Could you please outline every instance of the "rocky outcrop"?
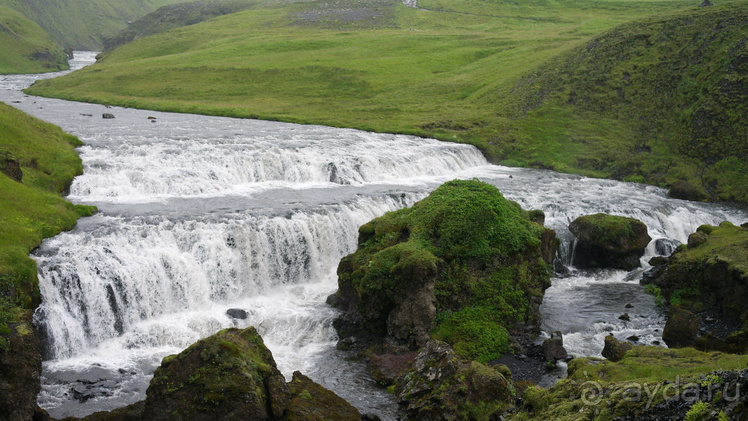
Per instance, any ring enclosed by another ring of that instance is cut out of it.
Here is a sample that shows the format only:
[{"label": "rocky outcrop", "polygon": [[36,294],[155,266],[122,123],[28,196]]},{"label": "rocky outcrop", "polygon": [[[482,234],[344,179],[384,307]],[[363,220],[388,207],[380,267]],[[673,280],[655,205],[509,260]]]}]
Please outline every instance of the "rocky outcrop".
[{"label": "rocky outcrop", "polygon": [[83,419],[89,421],[230,420],[236,419],[292,421],[302,420],[311,421],[357,421],[362,419],[362,415],[343,399],[298,372],[293,373],[293,380],[288,383],[278,369],[271,353],[266,347],[254,327],[242,330],[234,328],[224,330],[194,344],[179,354],[166,357],[156,371],[147,391],[147,400],[117,410],[93,414]]},{"label": "rocky outcrop", "polygon": [[627,270],[631,270],[640,266],[639,260],[651,238],[648,234],[646,225],[635,219],[598,213],[577,218],[569,226],[569,230],[576,236],[577,242],[574,252],[573,264],[578,267],[595,268],[615,268]]},{"label": "rocky outcrop", "polygon": [[508,351],[509,329],[536,331],[539,324],[539,307],[545,289],[550,286],[550,264],[558,247],[555,233],[530,220],[530,216],[515,203],[505,199],[495,187],[478,181],[455,180],[440,187],[428,197],[410,208],[389,213],[360,227],[358,251],[342,259],[338,268],[339,290],[327,301],[347,313],[334,324],[344,342],[351,335],[357,336],[362,343],[385,340],[392,344],[418,349],[434,337],[452,343],[461,356],[487,361]]},{"label": "rocky outcrop", "polygon": [[563,360],[567,358],[568,354],[566,350],[563,345],[563,337],[561,332],[554,332],[551,337],[547,339],[542,343],[542,347],[544,358],[548,361],[554,364],[559,360]]},{"label": "rocky outcrop", "polygon": [[156,371],[147,391],[147,396],[143,415],[143,419],[174,419],[205,420],[246,418],[261,420],[281,418],[288,408],[291,395],[283,376],[278,370],[271,354],[253,327],[244,330],[227,329],[194,344],[178,355],[166,357]]},{"label": "rocky outcrop", "polygon": [[31,420],[37,407],[36,399],[41,387],[40,379],[41,369],[41,357],[39,336],[31,320],[31,313],[26,311],[19,323],[9,324],[10,333],[1,338],[7,341],[4,349],[0,349],[0,420],[15,421],[26,421]]},{"label": "rocky outcrop", "polygon": [[413,362],[418,354],[414,351],[400,355],[392,354],[372,354],[369,358],[370,371],[375,381],[381,385],[385,386],[394,384],[399,377],[412,367]]},{"label": "rocky outcrop", "polygon": [[415,421],[422,420],[435,421],[465,419],[474,419],[475,414],[480,413],[483,419],[497,419],[512,405],[514,390],[508,379],[499,369],[473,361],[460,358],[447,343],[434,340],[429,342],[417,356],[412,369],[398,380],[395,389],[399,401],[405,408],[407,419]]},{"label": "rocky outcrop", "polygon": [[607,359],[612,362],[617,362],[623,359],[625,353],[633,348],[633,344],[626,342],[619,342],[612,334],[607,336],[606,336],[602,353],[603,357]]},{"label": "rocky outcrop", "polygon": [[[744,333],[748,331],[748,257],[748,228],[736,226],[728,222],[723,222],[718,227],[705,225],[698,228],[696,233],[689,236],[688,245],[682,245],[672,254],[665,265],[659,267],[654,274],[645,278],[642,282],[653,284],[660,288],[662,297],[672,304],[678,304],[687,311],[696,312],[709,310],[737,328],[721,334],[708,331],[702,332],[698,340],[689,333],[689,340],[682,345],[671,346],[697,346],[703,349],[715,349],[732,352],[745,352],[748,348]],[[668,322],[672,327],[683,325],[680,315],[683,310],[678,310]],[[698,325],[699,321],[692,316],[687,318],[687,325]]]}]

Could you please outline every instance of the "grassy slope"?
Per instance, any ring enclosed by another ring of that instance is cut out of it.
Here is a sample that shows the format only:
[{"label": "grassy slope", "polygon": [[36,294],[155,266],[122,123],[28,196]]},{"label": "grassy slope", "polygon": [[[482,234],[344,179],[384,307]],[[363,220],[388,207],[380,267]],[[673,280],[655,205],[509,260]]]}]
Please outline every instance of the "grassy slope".
[{"label": "grassy slope", "polygon": [[234,13],[251,7],[256,2],[253,0],[197,0],[163,6],[134,22],[119,33],[104,40],[104,49],[108,50],[140,38],[172,29],[205,21],[215,17]]},{"label": "grassy slope", "polygon": [[38,303],[38,288],[35,262],[29,258],[29,252],[39,245],[42,239],[55,235],[63,230],[71,229],[80,215],[91,215],[92,207],[74,205],[59,197],[75,176],[82,173],[81,161],[73,148],[81,143],[77,138],[64,133],[57,127],[34,118],[4,104],[0,104],[0,154],[4,156],[11,155],[21,166],[23,173],[22,183],[16,182],[0,172],[0,265],[0,351],[5,343],[1,335],[8,333],[7,324],[17,319],[21,312],[33,309]]},{"label": "grassy slope", "polygon": [[[743,134],[744,106],[737,106],[745,81],[740,55],[730,62],[730,54],[745,48],[740,32],[748,7],[744,2],[698,9],[691,1],[671,0],[658,1],[612,0],[602,2],[533,0],[516,4],[512,2],[421,0],[418,5],[431,11],[409,9],[396,0],[323,0],[281,5],[260,1],[250,10],[152,36],[110,51],[99,64],[67,77],[38,83],[30,93],[137,107],[343,126],[375,131],[408,133],[479,145],[494,162],[551,168],[595,176],[620,178],[666,185],[679,177],[704,186],[717,198],[747,200],[740,192],[746,176],[742,169],[725,174],[724,168],[735,168],[740,149],[725,147],[715,159],[703,159],[703,152],[735,131]],[[689,131],[689,115],[705,123],[701,132]],[[700,136],[701,149],[688,149],[687,135]],[[618,28],[592,40],[592,36],[634,19],[645,20]],[[723,95],[719,87],[733,83]],[[678,66],[680,59],[694,66]],[[662,12],[665,17],[647,18]]]},{"label": "grassy slope", "polygon": [[44,30],[35,23],[16,11],[6,7],[0,6],[0,74],[21,73],[37,73],[64,70],[68,68],[66,55],[54,42]]},{"label": "grassy slope", "polygon": [[89,50],[101,50],[103,37],[112,35],[126,27],[129,21],[134,21],[161,6],[183,0],[0,0],[0,5],[15,9],[37,23],[48,32],[57,43],[66,48]]},{"label": "grassy slope", "polygon": [[514,102],[515,120],[498,146],[504,155],[521,165],[535,164],[567,171],[587,171],[594,175],[669,185],[678,179],[684,179],[705,190],[712,198],[748,202],[748,51],[748,37],[745,32],[745,23],[748,19],[748,3],[740,2],[713,7],[699,8],[646,19],[618,27],[598,37],[584,46],[525,76],[510,97]]}]

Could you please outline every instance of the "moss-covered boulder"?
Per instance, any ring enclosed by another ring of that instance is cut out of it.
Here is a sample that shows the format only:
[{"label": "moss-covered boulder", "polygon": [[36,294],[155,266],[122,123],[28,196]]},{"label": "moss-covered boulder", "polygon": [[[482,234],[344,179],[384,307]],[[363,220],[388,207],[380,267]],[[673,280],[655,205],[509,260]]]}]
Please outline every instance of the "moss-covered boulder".
[{"label": "moss-covered boulder", "polygon": [[399,402],[405,407],[407,419],[415,421],[424,420],[432,421],[445,420],[480,420],[497,419],[512,405],[515,389],[499,369],[459,357],[446,342],[434,340],[429,342],[417,356],[412,369],[397,381],[395,389]]},{"label": "moss-covered boulder", "polygon": [[278,370],[271,354],[254,328],[241,329],[227,329],[194,344],[178,355],[166,357],[156,371],[147,391],[147,396],[143,419],[203,420],[228,419],[249,419],[264,420],[281,418],[288,407],[291,395],[283,376]]},{"label": "moss-covered boulder", "polygon": [[605,337],[604,343],[604,347],[602,351],[602,355],[608,360],[612,362],[620,361],[624,357],[625,353],[633,348],[633,346],[631,343],[618,341],[612,334]]},{"label": "moss-covered boulder", "polygon": [[[732,334],[727,335],[730,339],[729,351],[733,352],[738,351],[743,341],[741,332],[748,331],[748,228],[736,226],[729,222],[724,222],[717,226],[702,225],[689,239],[688,245],[680,246],[671,256],[662,270],[647,278],[646,282],[653,284],[660,288],[662,297],[669,302],[694,311],[711,310],[719,315],[726,321],[738,327]],[[708,346],[708,341],[700,340],[700,347]],[[748,347],[743,346],[741,353],[747,351]],[[715,341],[716,349],[720,349]],[[722,340],[729,339],[723,336]]]},{"label": "moss-covered boulder", "polygon": [[676,180],[670,187],[668,191],[668,195],[673,198],[692,201],[703,201],[708,198],[707,194],[687,181],[683,180]]},{"label": "moss-covered boulder", "polygon": [[329,301],[348,314],[335,324],[342,338],[352,335],[388,340],[415,349],[423,345],[433,337],[451,343],[459,355],[485,362],[509,350],[509,329],[534,330],[539,326],[539,308],[545,289],[550,286],[550,265],[557,249],[555,233],[530,220],[528,213],[517,204],[504,198],[497,188],[483,182],[455,180],[441,186],[425,199],[408,208],[389,213],[362,226],[359,230],[359,245],[356,252],[342,259],[338,268],[339,290]]},{"label": "moss-covered boulder", "polygon": [[598,213],[577,218],[569,225],[569,229],[577,239],[573,264],[579,267],[598,268],[615,268],[629,270],[640,267],[640,258],[644,253],[644,249],[651,240],[645,224],[635,219]]}]

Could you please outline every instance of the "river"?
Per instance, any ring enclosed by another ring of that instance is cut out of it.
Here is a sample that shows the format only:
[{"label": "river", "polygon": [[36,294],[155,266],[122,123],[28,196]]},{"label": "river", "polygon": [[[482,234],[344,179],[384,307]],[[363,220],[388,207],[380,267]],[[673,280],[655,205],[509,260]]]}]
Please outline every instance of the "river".
[{"label": "river", "polygon": [[[38,263],[42,303],[34,317],[42,332],[45,351],[39,404],[54,417],[80,416],[142,400],[150,377],[162,359],[223,328],[256,326],[287,378],[297,369],[341,395],[365,413],[377,413],[384,419],[396,418],[395,399],[373,383],[360,363],[348,362],[335,347],[337,338],[331,323],[337,312],[325,305],[325,298],[337,289],[335,270],[340,258],[355,250],[358,226],[383,213],[411,205],[444,182],[456,178],[476,178],[497,186],[503,194],[528,209],[543,209],[547,226],[556,230],[563,243],[558,257],[563,269],[555,276],[541,308],[544,332],[562,331],[567,349],[574,356],[599,356],[605,335],[612,333],[622,339],[636,334],[644,344],[660,344],[663,315],[638,283],[650,257],[669,253],[700,225],[748,221],[746,212],[726,206],[673,200],[657,187],[541,171],[489,165],[475,147],[407,136],[369,133],[354,130],[129,109],[27,96],[20,91],[38,78],[56,75],[0,76],[0,99],[34,116],[57,125],[85,142],[79,149],[85,173],[74,180],[68,200],[99,206],[100,213],[81,220],[75,229],[44,241],[32,256]],[[642,219],[653,238],[638,270],[578,270],[570,265],[573,243],[567,224],[578,216],[601,212]],[[93,62],[94,54],[77,52],[74,69]],[[246,310],[247,319],[231,318],[228,309]],[[630,322],[617,318],[627,311]],[[113,114],[115,119],[102,119],[104,113]]]}]

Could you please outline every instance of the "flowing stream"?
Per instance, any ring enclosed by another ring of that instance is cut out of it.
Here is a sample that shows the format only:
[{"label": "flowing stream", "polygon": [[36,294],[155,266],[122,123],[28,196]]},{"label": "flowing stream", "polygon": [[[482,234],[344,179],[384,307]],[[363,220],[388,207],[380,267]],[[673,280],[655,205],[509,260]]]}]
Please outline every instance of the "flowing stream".
[{"label": "flowing stream", "polygon": [[[369,133],[353,130],[128,109],[26,96],[20,91],[35,80],[59,75],[9,75],[0,79],[0,99],[79,137],[86,144],[79,149],[86,173],[74,180],[69,198],[72,202],[98,205],[100,213],[81,220],[75,229],[45,241],[31,256],[38,262],[42,303],[34,317],[43,334],[45,358],[39,404],[55,417],[80,416],[142,400],[148,383],[160,360],[223,328],[256,326],[287,378],[298,369],[345,398],[364,412],[379,414],[384,419],[396,418],[395,398],[374,385],[361,364],[345,361],[335,346],[337,338],[331,323],[337,312],[325,305],[325,298],[337,289],[336,266],[340,258],[355,250],[358,226],[377,216],[415,203],[443,182],[456,178],[477,178],[495,185],[508,197],[528,209],[543,209],[547,226],[556,230],[563,242],[559,257],[564,274],[555,277],[542,306],[544,332],[563,331],[566,347],[575,356],[600,355],[604,336],[611,333],[622,339],[636,334],[642,343],[658,345],[664,317],[637,283],[651,256],[668,254],[701,224],[748,221],[746,212],[730,207],[669,199],[662,188],[539,171],[489,165],[475,147],[406,136]],[[566,226],[576,217],[598,212],[634,217],[647,224],[652,239],[640,269],[630,272],[614,270],[578,270],[570,266],[573,239]],[[74,68],[93,63],[93,53],[77,53]],[[245,311],[246,319],[229,317],[229,309]],[[112,113],[115,119],[102,119],[102,113]],[[618,320],[627,311],[631,321]]]}]

